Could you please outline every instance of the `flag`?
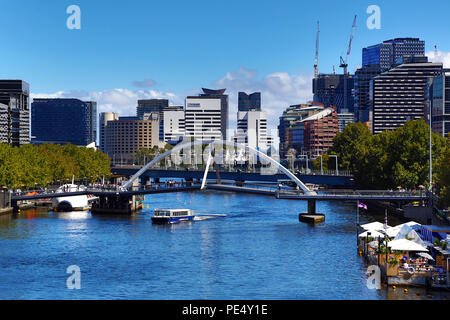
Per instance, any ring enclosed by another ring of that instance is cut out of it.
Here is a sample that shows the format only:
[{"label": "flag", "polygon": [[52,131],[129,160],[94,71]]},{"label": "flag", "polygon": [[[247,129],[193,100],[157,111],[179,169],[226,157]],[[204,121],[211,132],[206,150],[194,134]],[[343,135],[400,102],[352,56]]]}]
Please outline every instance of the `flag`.
[{"label": "flag", "polygon": [[364,208],[365,210],[369,209],[366,207],[368,206],[363,203],[358,201],[358,207],[360,208]]}]

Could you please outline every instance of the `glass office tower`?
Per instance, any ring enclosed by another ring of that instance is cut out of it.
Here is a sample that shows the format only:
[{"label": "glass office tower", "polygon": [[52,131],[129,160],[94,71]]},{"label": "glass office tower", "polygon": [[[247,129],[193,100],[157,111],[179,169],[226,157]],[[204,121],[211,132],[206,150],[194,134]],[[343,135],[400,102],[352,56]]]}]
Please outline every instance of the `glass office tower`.
[{"label": "glass office tower", "polygon": [[97,123],[96,102],[85,102],[78,99],[45,99],[34,99],[31,109],[32,113],[31,120],[32,143],[54,143],[63,144],[70,143],[75,145],[84,146],[96,141],[96,133],[97,131],[95,127]]}]

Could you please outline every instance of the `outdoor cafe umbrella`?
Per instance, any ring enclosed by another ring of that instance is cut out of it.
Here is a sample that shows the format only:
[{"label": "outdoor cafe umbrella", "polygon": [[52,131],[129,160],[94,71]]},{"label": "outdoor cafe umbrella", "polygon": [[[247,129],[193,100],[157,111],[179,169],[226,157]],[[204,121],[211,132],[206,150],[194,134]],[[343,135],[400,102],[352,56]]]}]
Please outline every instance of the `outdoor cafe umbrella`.
[{"label": "outdoor cafe umbrella", "polygon": [[416,254],[424,258],[426,258],[430,260],[433,260],[434,262],[434,258],[430,255],[427,253],[423,252],[420,252]]},{"label": "outdoor cafe umbrella", "polygon": [[[384,238],[384,235],[381,233],[377,231],[373,230],[369,230],[369,231],[366,231],[360,234],[359,233],[359,238],[373,237],[376,238],[381,237],[379,238]],[[368,233],[370,232],[370,236]]]},{"label": "outdoor cafe umbrella", "polygon": [[[371,231],[374,230],[383,230],[384,228],[384,224],[379,222],[371,222],[373,223],[368,223],[360,226],[363,228],[363,229]],[[388,227],[389,229],[389,226]]]},{"label": "outdoor cafe umbrella", "polygon": [[399,251],[428,251],[426,248],[419,244],[409,240],[405,239],[397,239],[399,240],[394,240],[388,243],[388,248],[389,246],[392,250]]}]

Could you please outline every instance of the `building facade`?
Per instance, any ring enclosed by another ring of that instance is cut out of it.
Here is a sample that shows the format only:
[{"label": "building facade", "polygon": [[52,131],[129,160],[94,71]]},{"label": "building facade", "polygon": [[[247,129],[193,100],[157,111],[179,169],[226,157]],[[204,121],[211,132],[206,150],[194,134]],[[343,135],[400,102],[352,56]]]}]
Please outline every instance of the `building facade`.
[{"label": "building facade", "polygon": [[425,117],[425,113],[427,109],[427,90],[429,79],[442,74],[443,66],[441,63],[430,63],[426,57],[417,57],[404,57],[404,63],[374,78],[371,82],[370,97],[371,95],[373,117],[372,124],[372,132],[377,135],[385,130],[393,130],[401,126],[409,120],[414,120]]},{"label": "building facade", "polygon": [[343,132],[345,128],[348,124],[356,122],[355,121],[355,117],[353,113],[340,113],[337,115],[338,121],[338,130],[339,132]]},{"label": "building facade", "polygon": [[382,72],[386,71],[399,64],[401,59],[406,55],[416,56],[425,56],[425,42],[417,38],[396,38],[362,49],[362,63],[363,67],[370,65],[379,65]]},{"label": "building facade", "polygon": [[33,100],[32,107],[31,125],[32,143],[54,143],[63,144],[70,143],[75,145],[84,146],[96,141],[96,133],[98,131],[94,127],[97,123],[96,103],[91,101],[85,102],[78,99],[56,99],[40,98]]},{"label": "building facade", "polygon": [[354,102],[355,118],[358,122],[362,122],[366,123],[370,121],[371,102],[370,97],[370,84],[371,80],[382,73],[380,65],[367,65],[355,71],[354,92]]},{"label": "building facade", "polygon": [[173,145],[179,142],[181,137],[185,136],[185,112],[183,107],[176,107],[171,110],[169,109],[164,110],[163,115],[163,141]]},{"label": "building facade", "polygon": [[238,95],[238,111],[242,111],[243,112],[251,110],[260,111],[261,111],[261,93],[259,92],[255,92],[251,94],[248,94],[244,92],[239,92]]},{"label": "building facade", "polygon": [[150,149],[156,145],[159,145],[159,112],[150,113],[147,120],[142,120],[135,117],[119,117],[119,120],[108,121],[106,128],[106,148],[105,148],[113,163],[131,164],[135,162],[137,151],[144,148]]},{"label": "building facade", "polygon": [[336,107],[339,113],[344,112],[354,112],[354,97],[353,93],[354,85],[354,76],[349,74],[348,75],[338,74],[319,74],[318,77],[313,79],[313,86],[314,102],[323,104],[325,107],[334,106]]},{"label": "building facade", "polygon": [[312,104],[308,103],[309,104],[292,105],[285,110],[279,120],[278,131],[280,143],[279,148],[280,158],[285,159],[289,150],[294,148],[298,155],[299,154],[305,154],[304,135],[305,124],[301,121],[320,112],[325,109],[323,105]]},{"label": "building facade", "polygon": [[264,152],[272,146],[273,142],[272,137],[268,136],[267,131],[267,118],[266,113],[262,111],[251,110],[249,111],[238,111],[237,116],[237,130],[234,139],[236,143],[242,144],[250,147]]},{"label": "building facade", "polygon": [[[443,74],[432,79],[430,79],[429,86],[429,105],[431,109],[432,121],[432,127],[433,131],[438,133],[442,136],[449,137],[450,133],[450,73],[443,73]],[[428,110],[428,114],[430,113]]]},{"label": "building facade", "polygon": [[106,147],[107,147],[106,140],[107,136],[106,135],[106,128],[108,124],[108,121],[114,121],[119,119],[119,115],[118,113],[110,112],[102,112],[101,114],[100,112],[99,127],[99,147],[102,152],[106,154],[108,154],[109,153]]},{"label": "building facade", "polygon": [[338,131],[338,115],[335,107],[328,107],[321,111],[301,121],[305,124],[304,135],[304,143],[305,153],[312,157],[325,153],[333,146],[333,140]]},{"label": "building facade", "polygon": [[228,95],[224,94],[226,89],[216,90],[202,88],[204,93],[197,96],[188,96],[185,101],[185,134],[199,140],[213,140],[218,139],[227,140],[228,116]]},{"label": "building facade", "polygon": [[355,88],[354,92],[355,98],[355,116],[357,121],[366,123],[370,121],[371,104],[370,103],[370,81],[377,76],[401,63],[402,59],[406,56],[424,56],[425,52],[425,42],[417,38],[395,38],[397,39],[388,40],[370,47],[363,48],[362,55],[363,66],[355,72]]},{"label": "building facade", "polygon": [[[28,83],[21,80],[0,80],[0,104],[3,105],[1,111],[5,127],[3,130],[3,136],[5,137],[5,131],[7,137],[3,139],[4,142],[12,146],[18,146],[30,143],[30,111],[29,96],[30,92]],[[5,114],[7,119],[5,123]],[[6,110],[4,106],[8,106]]]}]

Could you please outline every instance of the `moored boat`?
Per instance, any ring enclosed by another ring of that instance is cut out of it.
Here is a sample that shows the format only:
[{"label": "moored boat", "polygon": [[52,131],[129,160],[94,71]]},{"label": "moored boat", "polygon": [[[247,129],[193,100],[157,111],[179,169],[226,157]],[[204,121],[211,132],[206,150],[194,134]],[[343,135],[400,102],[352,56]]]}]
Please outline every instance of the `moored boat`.
[{"label": "moored boat", "polygon": [[[89,199],[87,195],[78,195],[74,196],[59,197],[53,198],[52,205],[54,211],[78,211],[89,210]],[[55,193],[68,193],[72,192],[85,191],[87,187],[73,184],[66,184],[57,189]]]}]

